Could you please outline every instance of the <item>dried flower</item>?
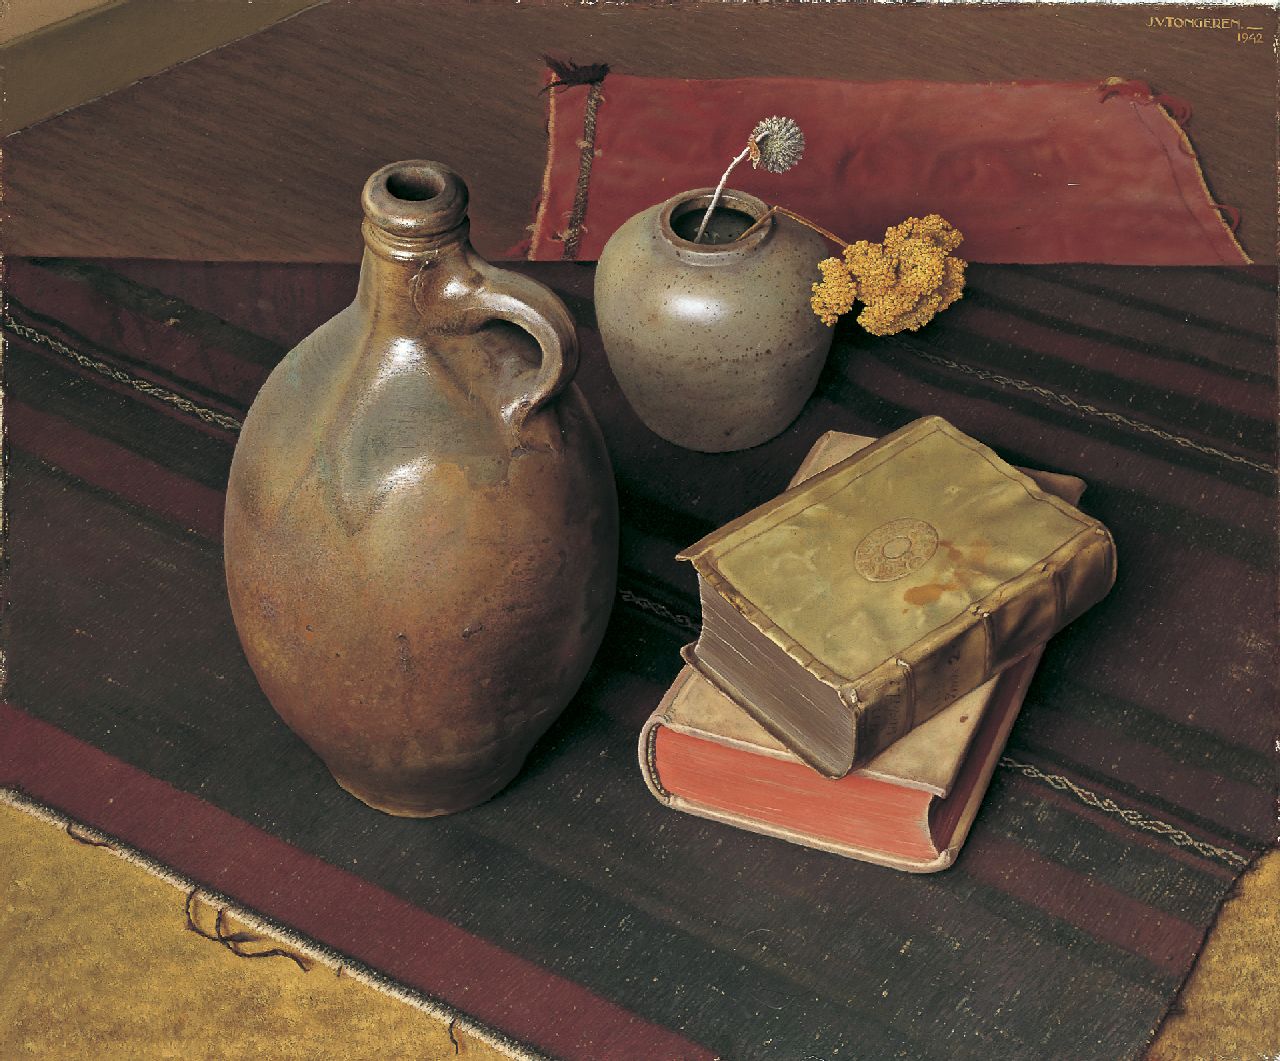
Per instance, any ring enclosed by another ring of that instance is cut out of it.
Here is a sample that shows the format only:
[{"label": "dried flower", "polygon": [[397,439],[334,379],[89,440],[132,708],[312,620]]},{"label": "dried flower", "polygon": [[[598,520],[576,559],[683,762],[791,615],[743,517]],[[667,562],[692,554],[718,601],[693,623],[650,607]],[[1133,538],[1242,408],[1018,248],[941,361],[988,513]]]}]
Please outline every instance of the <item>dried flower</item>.
[{"label": "dried flower", "polygon": [[[865,303],[857,321],[871,334],[886,335],[918,329],[962,296],[966,263],[952,254],[963,240],[962,234],[940,216],[935,214],[922,218],[911,218],[887,230],[882,244],[860,241],[844,246],[843,259],[830,258],[819,263],[822,281],[812,286],[811,306],[824,324],[833,325],[838,316],[850,310],[855,299]],[[783,212],[831,238],[833,234],[788,211]]]},{"label": "dried flower", "polygon": [[887,230],[882,245],[860,241],[846,247],[843,260],[857,283],[859,299],[865,304],[857,320],[870,334],[887,335],[907,330],[917,330],[962,296],[966,263],[950,254],[962,243],[963,235],[936,213],[923,218],[911,218]]},{"label": "dried flower", "polygon": [[747,158],[751,159],[753,167],[762,167],[770,172],[781,173],[790,169],[802,158],[805,144],[803,133],[793,119],[777,116],[761,120],[753,129],[746,146],[730,163],[720,180],[693,240],[696,244],[701,241],[713,212],[719,203],[728,178],[735,167]]},{"label": "dried flower", "polygon": [[774,116],[758,122],[751,134],[750,143],[757,149],[751,152],[752,167],[761,168],[773,173],[783,173],[794,167],[803,157],[805,146],[805,136],[796,121],[788,117]]},{"label": "dried flower", "polygon": [[819,262],[818,267],[822,274],[822,281],[812,285],[811,307],[826,326],[834,325],[838,317],[850,311],[857,296],[857,288],[844,262],[834,257]]}]

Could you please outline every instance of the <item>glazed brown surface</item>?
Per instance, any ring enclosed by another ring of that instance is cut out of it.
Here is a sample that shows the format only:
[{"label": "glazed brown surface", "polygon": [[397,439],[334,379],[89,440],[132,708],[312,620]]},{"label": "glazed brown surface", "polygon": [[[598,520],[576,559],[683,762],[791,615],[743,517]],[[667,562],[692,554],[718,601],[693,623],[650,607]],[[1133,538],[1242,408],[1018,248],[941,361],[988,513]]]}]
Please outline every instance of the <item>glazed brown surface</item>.
[{"label": "glazed brown surface", "polygon": [[229,475],[225,523],[225,561],[232,611],[248,659],[274,708],[323,759],[343,787],[371,805],[395,814],[427,816],[461,810],[491,796],[514,777],[530,748],[575,694],[602,638],[614,595],[618,525],[613,479],[600,431],[576,386],[577,342],[571,317],[553,293],[526,277],[494,268],[476,256],[466,239],[466,188],[454,174],[431,163],[400,163],[375,172],[364,189],[366,249],[357,300],[293,349],[265,382],[245,420]]}]

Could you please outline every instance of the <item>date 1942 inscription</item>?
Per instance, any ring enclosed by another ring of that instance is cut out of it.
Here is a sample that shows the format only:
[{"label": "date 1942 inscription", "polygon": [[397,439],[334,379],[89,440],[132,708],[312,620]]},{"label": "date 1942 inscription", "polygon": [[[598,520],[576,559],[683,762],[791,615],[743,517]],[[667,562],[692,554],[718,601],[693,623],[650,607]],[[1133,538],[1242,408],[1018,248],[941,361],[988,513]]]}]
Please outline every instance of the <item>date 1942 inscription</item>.
[{"label": "date 1942 inscription", "polygon": [[1235,18],[1200,15],[1190,16],[1154,15],[1148,17],[1147,28],[1169,30],[1223,30],[1234,31],[1236,44],[1264,44],[1264,26],[1247,26],[1239,19]]}]

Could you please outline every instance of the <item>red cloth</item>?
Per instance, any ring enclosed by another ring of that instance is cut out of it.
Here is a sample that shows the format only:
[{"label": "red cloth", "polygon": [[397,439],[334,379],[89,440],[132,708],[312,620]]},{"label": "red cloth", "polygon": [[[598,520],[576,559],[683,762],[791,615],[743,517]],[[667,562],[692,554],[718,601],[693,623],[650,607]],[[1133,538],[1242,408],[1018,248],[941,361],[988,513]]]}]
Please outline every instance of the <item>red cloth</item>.
[{"label": "red cloth", "polygon": [[[1191,108],[1136,81],[1036,82],[977,84],[904,81],[863,83],[810,79],[742,79],[707,81],[643,78],[610,74],[599,88],[586,210],[575,258],[595,259],[611,234],[632,214],[683,190],[714,185],[757,121],[777,113],[797,119],[807,138],[805,157],[793,170],[780,176],[739,164],[729,185],[801,213],[848,240],[881,240],[885,229],[909,216],[939,212],[966,235],[959,255],[973,261],[1004,263],[1078,262],[1159,265],[1249,263],[1208,190],[1192,147],[1170,111],[1185,123]],[[578,186],[589,84],[550,88],[549,151],[543,186],[528,253],[535,260],[562,259]]]}]

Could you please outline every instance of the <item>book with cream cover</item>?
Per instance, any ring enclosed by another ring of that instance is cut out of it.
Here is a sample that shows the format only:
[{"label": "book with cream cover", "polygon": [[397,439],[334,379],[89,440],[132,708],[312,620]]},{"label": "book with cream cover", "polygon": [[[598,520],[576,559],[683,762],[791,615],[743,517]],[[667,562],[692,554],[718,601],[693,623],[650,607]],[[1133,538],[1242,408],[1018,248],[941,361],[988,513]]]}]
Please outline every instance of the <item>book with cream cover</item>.
[{"label": "book with cream cover", "polygon": [[692,668],[686,665],[642,730],[639,743],[640,766],[649,790],[668,807],[820,850],[913,872],[934,872],[950,866],[967,836],[1043,649],[1035,648],[1024,659],[948,707],[863,766],[838,779],[824,779]]},{"label": "book with cream cover", "polygon": [[702,635],[684,658],[802,760],[830,778],[841,777],[1019,659],[1105,596],[1115,579],[1115,544],[1105,527],[1053,492],[1053,477],[1018,470],[938,416],[925,417],[813,474],[792,488],[680,553],[698,569],[703,615]]}]

